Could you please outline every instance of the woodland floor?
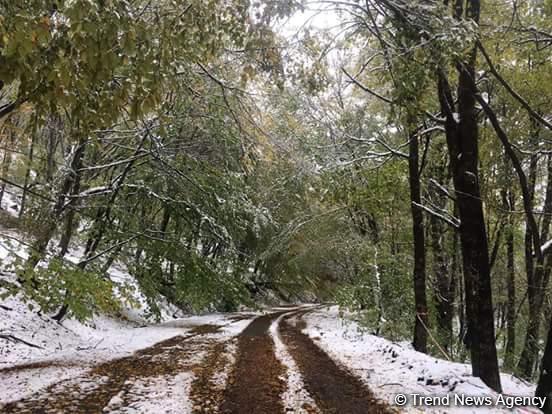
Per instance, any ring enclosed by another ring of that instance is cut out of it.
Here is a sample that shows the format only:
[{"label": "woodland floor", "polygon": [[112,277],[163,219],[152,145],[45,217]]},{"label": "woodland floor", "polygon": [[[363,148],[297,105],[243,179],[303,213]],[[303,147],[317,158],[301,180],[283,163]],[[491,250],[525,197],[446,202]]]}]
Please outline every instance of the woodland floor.
[{"label": "woodland floor", "polygon": [[[308,311],[288,309],[256,317],[237,337],[220,339],[216,336],[219,326],[211,324],[197,326],[185,336],[176,336],[136,352],[130,356],[98,364],[77,378],[60,381],[27,398],[7,404],[3,409],[3,413],[138,413],[161,412],[272,414],[291,412],[314,413],[391,413],[396,411],[384,403],[376,399],[364,383],[344,367],[338,364],[301,331],[301,317]],[[303,380],[305,389],[314,403],[304,402],[299,409],[286,408],[283,397],[287,387],[287,369],[277,357],[274,342],[269,331],[274,322],[287,350],[295,362]],[[290,323],[289,316],[297,316],[298,323]],[[34,366],[23,366],[19,369],[34,370]],[[151,400],[156,400],[156,404],[150,404]]]}]

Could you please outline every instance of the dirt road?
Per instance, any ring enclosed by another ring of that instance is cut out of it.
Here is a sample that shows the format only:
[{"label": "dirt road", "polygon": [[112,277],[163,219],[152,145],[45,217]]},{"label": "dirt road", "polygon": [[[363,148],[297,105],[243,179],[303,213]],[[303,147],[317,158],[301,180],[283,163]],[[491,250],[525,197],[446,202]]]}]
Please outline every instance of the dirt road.
[{"label": "dirt road", "polygon": [[[28,398],[8,404],[1,411],[7,413],[69,413],[73,414],[112,413],[177,413],[274,414],[290,412],[359,414],[397,412],[375,398],[371,392],[360,380],[334,361],[307,336],[301,332],[301,316],[306,310],[282,310],[257,317],[235,338],[217,338],[218,326],[200,325],[184,336],[177,336],[137,352],[130,356],[97,365],[80,377],[58,382]],[[286,391],[288,368],[276,357],[274,343],[269,328],[274,323],[278,323],[279,335],[300,372],[306,391],[315,405],[305,403],[299,410],[286,408],[283,396]],[[289,322],[292,315],[299,319],[298,323]]]}]

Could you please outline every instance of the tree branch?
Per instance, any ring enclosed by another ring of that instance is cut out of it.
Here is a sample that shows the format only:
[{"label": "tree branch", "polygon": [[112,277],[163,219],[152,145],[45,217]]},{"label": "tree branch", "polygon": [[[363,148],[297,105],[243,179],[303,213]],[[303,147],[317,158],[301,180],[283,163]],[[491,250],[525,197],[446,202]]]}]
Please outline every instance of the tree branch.
[{"label": "tree branch", "polygon": [[527,110],[531,117],[552,131],[552,123],[545,119],[535,111],[523,97],[513,89],[513,88],[498,72],[494,66],[489,56],[480,41],[477,41],[476,45],[481,52],[485,59],[489,67],[490,71],[509,93],[513,97]]},{"label": "tree branch", "polygon": [[492,125],[497,135],[503,146],[506,153],[512,162],[512,164],[518,176],[522,193],[523,204],[527,220],[533,234],[533,241],[535,253],[539,259],[542,258],[542,254],[538,227],[531,208],[531,197],[526,176],[521,163],[514,149],[510,143],[506,134],[502,128],[495,113],[487,102],[482,97],[479,93],[474,94],[476,99],[482,107],[485,113]]},{"label": "tree branch", "polygon": [[373,91],[361,83],[351,75],[348,73],[344,67],[341,67],[341,69],[346,76],[356,85],[364,91],[377,98],[389,104],[393,104],[395,102],[394,101],[377,93],[377,92]]},{"label": "tree branch", "polygon": [[28,342],[13,335],[9,334],[4,334],[0,333],[0,339],[4,339],[10,341],[22,343],[33,348],[44,349],[44,348],[38,345]]},{"label": "tree branch", "polygon": [[418,208],[443,221],[445,222],[456,229],[460,229],[460,221],[459,219],[455,217],[449,218],[424,205],[414,202],[412,202],[413,205]]}]

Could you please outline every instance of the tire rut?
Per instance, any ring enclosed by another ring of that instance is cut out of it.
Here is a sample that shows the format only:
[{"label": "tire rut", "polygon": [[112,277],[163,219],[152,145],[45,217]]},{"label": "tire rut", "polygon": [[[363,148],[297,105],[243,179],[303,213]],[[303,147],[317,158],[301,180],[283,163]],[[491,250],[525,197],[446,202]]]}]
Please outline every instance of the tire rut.
[{"label": "tire rut", "polygon": [[238,348],[236,364],[229,377],[222,401],[219,407],[219,414],[271,414],[284,413],[284,408],[282,397],[286,385],[283,379],[286,373],[286,369],[275,356],[274,344],[269,332],[269,328],[272,322],[285,312],[279,312],[261,316],[253,320],[238,337]]},{"label": "tire rut", "polygon": [[301,312],[293,315],[288,315],[282,319],[280,326],[280,332],[282,339],[299,368],[306,388],[322,413],[333,414],[381,414],[398,413],[382,401],[377,400],[369,389],[361,380],[344,368],[340,366],[319,347],[306,335],[301,332],[305,324],[302,320],[295,326],[290,323],[288,319],[292,316],[297,315],[301,316]]},{"label": "tire rut", "polygon": [[[217,332],[219,327],[215,325],[203,325],[192,330],[188,336],[176,336],[139,351],[130,356],[102,363],[77,378],[56,383],[27,398],[5,405],[2,412],[24,414],[58,413],[87,414],[109,412],[112,408],[126,407],[149,396],[135,393],[132,388],[135,383],[153,381],[157,378],[172,378],[183,372],[193,372],[195,378],[191,383],[190,395],[193,414],[206,413],[235,414],[273,414],[286,413],[283,398],[287,386],[286,377],[287,369],[276,356],[274,341],[269,331],[271,324],[283,314],[279,328],[280,335],[289,353],[297,365],[306,389],[317,405],[317,409],[310,410],[304,407],[306,412],[320,412],[326,414],[363,414],[398,413],[395,409],[378,400],[361,380],[339,365],[322,350],[306,335],[301,332],[304,320],[297,325],[290,324],[289,318],[304,315],[307,311],[294,312],[290,309],[257,317],[235,338],[221,342],[200,336]],[[119,399],[119,407],[109,405]]]}]

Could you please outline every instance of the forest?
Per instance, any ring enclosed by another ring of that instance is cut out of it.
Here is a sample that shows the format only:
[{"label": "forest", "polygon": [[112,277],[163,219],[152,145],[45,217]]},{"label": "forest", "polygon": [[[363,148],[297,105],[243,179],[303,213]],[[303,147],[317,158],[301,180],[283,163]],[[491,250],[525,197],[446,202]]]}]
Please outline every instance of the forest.
[{"label": "forest", "polygon": [[[14,299],[28,312],[57,325],[73,319],[86,325],[98,315],[121,317],[125,308],[147,307],[149,322],[162,321],[165,307],[186,314],[232,312],[282,304],[335,304],[369,334],[393,341],[408,341],[416,352],[463,364],[492,391],[502,393],[501,371],[534,385],[534,396],[549,398],[542,411],[552,413],[552,0],[109,0],[0,0],[0,306],[11,311]],[[8,319],[0,328],[0,343],[24,341],[12,333]]]}]

